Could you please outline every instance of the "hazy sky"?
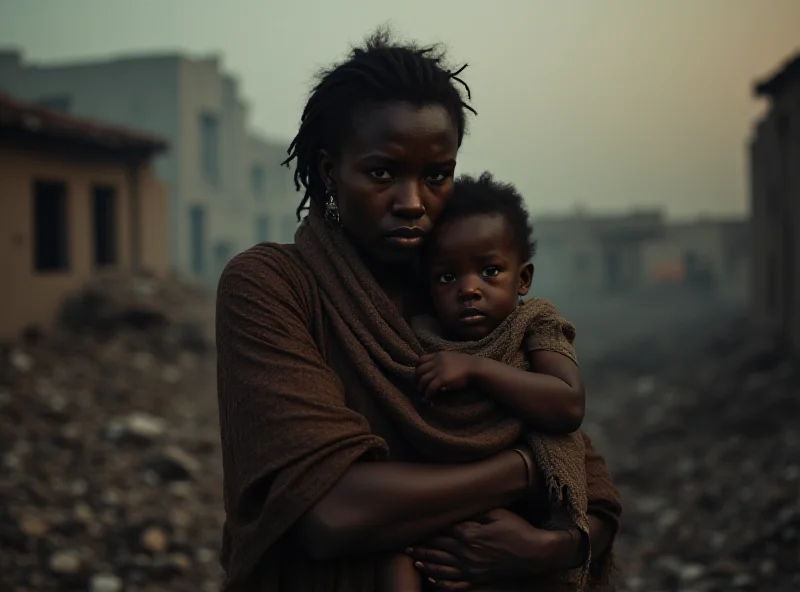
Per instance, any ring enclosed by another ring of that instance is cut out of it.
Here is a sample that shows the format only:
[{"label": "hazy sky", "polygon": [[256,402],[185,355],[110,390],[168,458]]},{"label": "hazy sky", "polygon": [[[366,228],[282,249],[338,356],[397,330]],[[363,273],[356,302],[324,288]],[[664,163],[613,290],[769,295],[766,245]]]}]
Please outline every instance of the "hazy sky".
[{"label": "hazy sky", "polygon": [[238,77],[251,108],[251,121],[261,131],[288,139],[294,134],[312,73],[343,54],[379,24],[390,22],[400,36],[424,42],[444,41],[454,63],[470,63],[464,77],[473,89],[473,106],[478,110],[458,162],[461,173],[488,170],[519,185],[535,214],[568,210],[578,204],[599,211],[663,205],[672,216],[744,212],[747,208],[746,144],[753,120],[764,108],[751,94],[752,80],[769,73],[800,47],[800,0],[408,0],[404,2],[363,0],[0,0],[0,46],[19,45],[31,61],[60,61],[145,51],[178,50],[199,54],[222,52],[226,68]]}]

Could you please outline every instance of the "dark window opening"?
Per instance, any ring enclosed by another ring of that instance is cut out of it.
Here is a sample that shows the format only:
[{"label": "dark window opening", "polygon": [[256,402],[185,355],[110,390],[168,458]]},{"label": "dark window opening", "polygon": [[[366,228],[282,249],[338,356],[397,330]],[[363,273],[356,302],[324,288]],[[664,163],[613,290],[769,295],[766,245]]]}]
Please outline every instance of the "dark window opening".
[{"label": "dark window opening", "polygon": [[259,197],[264,197],[266,193],[266,173],[264,167],[260,165],[253,165],[251,172],[251,189],[254,196]]},{"label": "dark window opening", "polygon": [[227,264],[233,256],[233,246],[231,242],[227,241],[219,241],[214,246],[213,252],[215,271],[217,277],[221,276],[224,269]]},{"label": "dark window opening", "polygon": [[215,115],[208,113],[202,113],[199,118],[200,130],[200,162],[206,182],[215,187],[219,186],[220,178],[219,153],[219,123],[218,119]]},{"label": "dark window opening", "polygon": [[255,236],[256,242],[260,243],[269,241],[269,235],[270,217],[265,215],[261,215],[256,219]]},{"label": "dark window opening", "polygon": [[205,257],[206,229],[205,210],[200,206],[192,206],[189,211],[190,239],[190,256],[192,272],[196,275],[203,275],[205,271]]},{"label": "dark window opening", "polygon": [[59,271],[68,269],[68,222],[66,185],[62,182],[52,182],[36,181],[34,187],[34,262],[36,271]]},{"label": "dark window opening", "polygon": [[93,190],[93,218],[95,266],[105,266],[117,264],[117,231],[116,208],[116,195],[114,187],[96,186]]}]

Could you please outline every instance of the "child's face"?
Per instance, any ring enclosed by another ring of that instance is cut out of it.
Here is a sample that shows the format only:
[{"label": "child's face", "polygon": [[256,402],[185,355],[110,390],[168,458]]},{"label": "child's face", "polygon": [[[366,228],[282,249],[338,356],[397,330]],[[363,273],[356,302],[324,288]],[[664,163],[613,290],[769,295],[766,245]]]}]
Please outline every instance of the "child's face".
[{"label": "child's face", "polygon": [[532,280],[533,267],[530,261],[521,261],[514,244],[513,233],[504,216],[477,214],[444,223],[432,236],[426,268],[428,283],[439,319],[450,338],[461,340],[477,340],[491,333],[517,306],[518,297],[527,294]]}]

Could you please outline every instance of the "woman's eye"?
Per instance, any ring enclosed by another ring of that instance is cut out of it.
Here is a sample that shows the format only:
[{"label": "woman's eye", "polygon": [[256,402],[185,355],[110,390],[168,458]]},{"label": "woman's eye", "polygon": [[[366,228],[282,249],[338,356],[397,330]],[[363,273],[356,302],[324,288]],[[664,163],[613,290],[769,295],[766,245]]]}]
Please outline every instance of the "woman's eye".
[{"label": "woman's eye", "polygon": [[495,266],[489,266],[483,270],[483,275],[487,277],[496,277],[500,272],[500,271],[499,267]]},{"label": "woman's eye", "polygon": [[380,180],[387,180],[391,178],[391,176],[388,169],[373,169],[369,174],[374,178]]},{"label": "woman's eye", "polygon": [[453,274],[446,274],[448,273],[439,275],[439,282],[442,283],[451,283],[455,281],[455,278]]}]

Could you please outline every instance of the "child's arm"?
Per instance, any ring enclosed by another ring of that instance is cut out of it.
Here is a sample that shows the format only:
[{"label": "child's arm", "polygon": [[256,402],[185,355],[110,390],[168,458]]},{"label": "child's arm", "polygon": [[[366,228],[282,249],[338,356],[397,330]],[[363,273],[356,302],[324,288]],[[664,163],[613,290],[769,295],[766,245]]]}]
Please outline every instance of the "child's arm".
[{"label": "child's arm", "polygon": [[515,368],[494,360],[480,357],[473,364],[473,384],[482,391],[509,407],[521,420],[535,430],[552,434],[573,432],[580,428],[584,418],[585,408],[585,391],[578,365],[565,355],[550,351],[538,350],[529,353],[530,371]]},{"label": "child's arm", "polygon": [[441,352],[423,357],[417,373],[420,380],[420,387],[430,399],[440,397],[441,390],[459,390],[468,386],[473,386],[509,407],[521,420],[535,430],[553,434],[574,432],[582,424],[585,408],[585,394],[581,375],[577,364],[566,355],[546,350],[535,350],[528,353],[531,371],[515,368],[488,358],[452,352]]},{"label": "child's arm", "polygon": [[414,559],[406,554],[400,553],[390,555],[380,562],[377,569],[376,580],[376,592],[420,592],[423,590],[421,573],[414,567]]}]

